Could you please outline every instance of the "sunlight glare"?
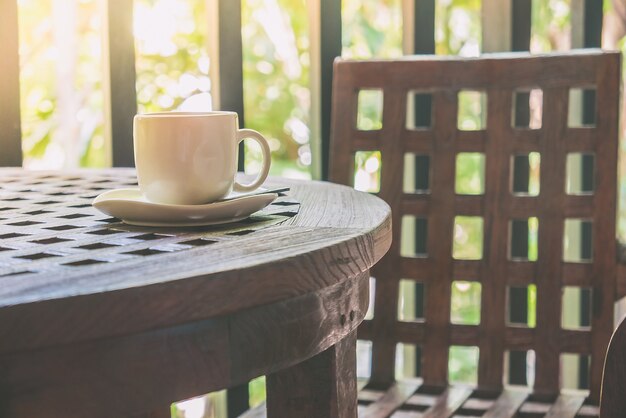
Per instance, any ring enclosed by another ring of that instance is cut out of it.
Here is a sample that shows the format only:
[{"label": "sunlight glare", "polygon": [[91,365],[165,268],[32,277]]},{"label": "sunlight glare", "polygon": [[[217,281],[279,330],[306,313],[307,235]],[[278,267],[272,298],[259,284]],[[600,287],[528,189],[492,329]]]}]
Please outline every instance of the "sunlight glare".
[{"label": "sunlight glare", "polygon": [[178,0],[157,0],[152,7],[144,3],[136,2],[134,13],[134,34],[140,50],[147,55],[159,55],[165,57],[174,55],[178,49],[173,39],[178,33],[189,33],[195,31],[195,25],[193,21],[188,19],[191,14],[188,3]]},{"label": "sunlight glare", "polygon": [[206,408],[206,399],[203,397],[196,398],[177,403],[176,406],[178,410],[183,412],[185,418],[200,418],[204,417]]}]

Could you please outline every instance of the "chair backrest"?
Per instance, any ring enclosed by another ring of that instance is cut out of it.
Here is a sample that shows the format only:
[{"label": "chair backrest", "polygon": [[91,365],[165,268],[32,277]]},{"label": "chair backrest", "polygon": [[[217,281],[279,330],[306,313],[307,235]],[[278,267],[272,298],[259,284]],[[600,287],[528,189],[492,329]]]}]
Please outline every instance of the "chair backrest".
[{"label": "chair backrest", "polygon": [[[331,181],[354,185],[355,159],[363,151],[380,151],[380,196],[393,208],[394,245],[373,271],[375,282],[374,318],[361,324],[359,339],[372,341],[371,388],[393,383],[396,344],[415,344],[421,354],[421,375],[426,385],[445,385],[448,380],[448,359],[451,346],[472,346],[478,349],[477,383],[479,388],[500,389],[506,374],[507,353],[535,350],[535,392],[553,394],[560,391],[561,357],[565,352],[590,356],[589,383],[592,398],[598,398],[605,350],[613,328],[613,309],[616,292],[616,212],[620,54],[590,50],[555,55],[497,54],[468,59],[458,58],[415,57],[399,60],[358,61],[336,60],[334,70],[331,151]],[[456,280],[480,284],[480,323],[457,323],[450,318]],[[589,323],[578,329],[569,329],[562,321],[564,289],[587,289],[593,298]],[[416,300],[416,321],[398,320],[399,289],[403,279],[423,287],[423,301]],[[466,90],[482,92],[482,99],[469,105],[485,107],[487,119],[470,122],[471,131],[458,128],[457,119],[468,107],[462,98]],[[513,301],[516,290],[528,295],[527,287],[536,289],[536,322],[514,319]],[[382,94],[382,124],[361,122],[359,103],[369,89]],[[467,188],[456,180],[456,172],[466,159],[481,171],[484,184],[478,194],[462,194]],[[541,127],[528,122],[528,113],[513,108],[528,100],[530,89],[542,91]],[[580,162],[592,176],[591,184],[577,184],[565,174]],[[416,230],[410,254],[404,254],[400,238],[410,221]],[[577,103],[588,105],[580,127],[568,118],[568,109]],[[536,257],[529,254],[529,225],[538,225]],[[473,249],[462,248],[468,233],[478,235]],[[538,179],[538,193],[529,186],[529,169]],[[414,114],[416,107],[426,111]],[[585,90],[577,99],[578,89]]]}]

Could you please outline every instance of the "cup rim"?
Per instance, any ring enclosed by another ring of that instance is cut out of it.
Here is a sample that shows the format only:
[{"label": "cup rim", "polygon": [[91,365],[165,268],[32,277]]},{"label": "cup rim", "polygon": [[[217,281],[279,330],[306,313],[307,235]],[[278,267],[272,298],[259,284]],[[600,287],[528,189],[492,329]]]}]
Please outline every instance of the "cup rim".
[{"label": "cup rim", "polygon": [[155,112],[139,113],[135,115],[135,119],[144,118],[159,118],[163,117],[174,118],[191,118],[229,116],[237,116],[237,113],[232,111],[216,111],[200,112],[178,111],[161,111],[159,112]]}]

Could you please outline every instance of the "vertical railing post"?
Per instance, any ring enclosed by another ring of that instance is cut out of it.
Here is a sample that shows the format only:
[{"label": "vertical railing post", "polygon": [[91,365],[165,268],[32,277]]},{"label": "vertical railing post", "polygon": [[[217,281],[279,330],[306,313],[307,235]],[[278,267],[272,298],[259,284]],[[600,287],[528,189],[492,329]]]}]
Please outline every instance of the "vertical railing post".
[{"label": "vertical railing post", "polygon": [[532,10],[532,0],[512,0],[512,17],[511,28],[512,32],[511,39],[511,51],[529,51],[530,49]]},{"label": "vertical railing post", "polygon": [[312,56],[312,61],[317,60],[319,68],[319,97],[319,119],[320,126],[319,151],[319,163],[321,179],[326,181],[329,177],[329,166],[332,88],[333,70],[333,63],[336,57],[340,57],[342,50],[342,35],[341,0],[314,0],[319,8],[319,26],[316,30],[319,37],[317,56]]},{"label": "vertical railing post", "polygon": [[22,166],[22,159],[20,113],[19,61],[18,23],[17,0],[2,0],[0,4],[0,56],[3,60],[0,78],[0,131],[0,166]]},{"label": "vertical railing post", "polygon": [[413,48],[412,53],[421,54],[435,54],[435,0],[414,0],[414,15],[413,19],[414,23],[413,40]]},{"label": "vertical railing post", "polygon": [[512,47],[512,0],[482,0],[482,52],[497,52],[510,51]]},{"label": "vertical railing post", "polygon": [[309,46],[310,66],[309,70],[310,90],[310,141],[311,153],[313,157],[311,167],[311,174],[314,179],[322,179],[322,148],[321,139],[322,135],[321,116],[322,109],[321,100],[321,84],[322,80],[321,73],[321,5],[320,0],[311,0],[307,2],[307,6],[309,29]]},{"label": "vertical railing post", "polygon": [[105,75],[104,79],[105,115],[105,136],[111,147],[112,163],[113,167],[134,167],[133,136],[133,119],[137,111],[136,88],[135,52],[133,30],[133,1],[121,0],[106,0],[106,20],[104,40],[105,45],[104,56]]},{"label": "vertical railing post", "polygon": [[[240,128],[245,126],[243,86],[243,68],[242,27],[241,0],[207,0],[209,24],[209,41],[210,75],[212,83],[211,93],[213,102],[213,109],[232,111],[238,113]],[[240,143],[239,154],[238,171],[244,171],[244,144]]]}]

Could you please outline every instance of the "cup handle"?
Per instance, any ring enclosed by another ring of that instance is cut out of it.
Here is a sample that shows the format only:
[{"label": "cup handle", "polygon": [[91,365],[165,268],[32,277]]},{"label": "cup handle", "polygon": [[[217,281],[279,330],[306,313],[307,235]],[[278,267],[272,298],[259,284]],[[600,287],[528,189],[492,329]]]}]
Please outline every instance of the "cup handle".
[{"label": "cup handle", "polygon": [[245,139],[254,139],[261,147],[263,157],[262,166],[260,171],[254,181],[248,184],[241,184],[235,181],[233,189],[238,192],[245,192],[252,191],[260,187],[268,176],[271,162],[271,157],[269,145],[267,139],[258,132],[250,129],[240,129],[237,133],[237,144],[238,144]]}]

